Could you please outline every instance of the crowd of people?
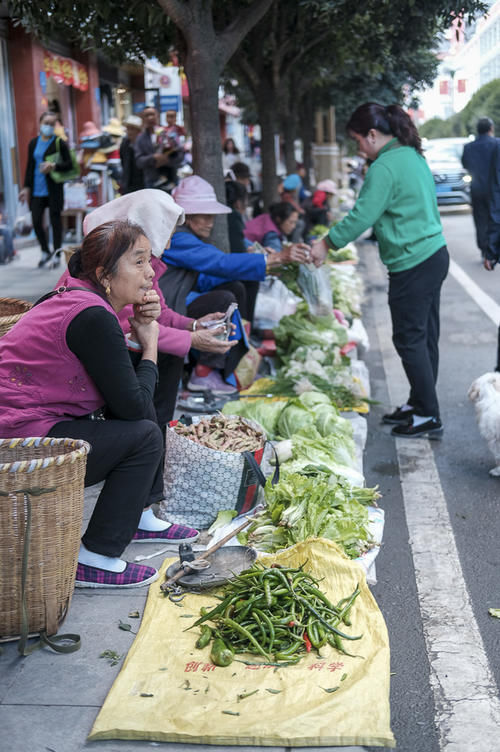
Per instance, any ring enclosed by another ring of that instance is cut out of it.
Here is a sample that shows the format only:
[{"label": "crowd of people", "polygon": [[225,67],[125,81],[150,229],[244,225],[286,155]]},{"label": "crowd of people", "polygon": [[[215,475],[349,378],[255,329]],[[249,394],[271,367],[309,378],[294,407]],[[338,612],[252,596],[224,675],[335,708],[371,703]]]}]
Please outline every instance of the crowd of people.
[{"label": "crowd of people", "polygon": [[[298,172],[286,177],[281,195],[266,211],[248,218],[249,172],[243,162],[232,160],[226,186],[226,204],[217,198],[213,186],[196,174],[177,180],[170,159],[173,137],[156,133],[156,110],[147,107],[142,122],[128,118],[127,137],[119,146],[131,182],[136,167],[143,171],[144,183],[88,213],[84,223],[84,240],[72,256],[54,290],[42,298],[0,341],[0,436],[65,436],[88,441],[92,447],[87,466],[86,485],[105,481],[80,546],[76,584],[81,587],[131,587],[147,584],[158,576],[152,567],[128,563],[120,557],[130,541],[194,541],[199,531],[157,519],[151,505],[163,499],[164,429],[173,416],[178,390],[186,364],[189,391],[226,395],[236,392],[235,367],[246,353],[259,283],[282,264],[324,263],[329,248],[341,248],[372,226],[376,231],[381,259],[388,269],[393,340],[410,384],[407,402],[383,418],[398,436],[435,438],[443,434],[436,391],[438,364],[439,310],[440,289],[448,271],[448,254],[441,226],[432,176],[422,153],[420,139],[410,117],[400,107],[366,103],[352,114],[347,131],[371,162],[354,208],[321,239],[307,242],[310,223],[330,224],[329,203],[337,188],[333,180],[320,181],[312,194],[306,191]],[[52,207],[46,156],[57,149],[51,116],[42,116],[40,135],[30,143],[31,166],[28,171],[31,204]],[[211,239],[216,215],[227,216],[232,250],[225,254]],[[59,169],[67,157],[62,141],[59,145]],[[160,188],[164,180],[175,183],[171,193]],[[224,153],[241,159],[233,143]]]}]

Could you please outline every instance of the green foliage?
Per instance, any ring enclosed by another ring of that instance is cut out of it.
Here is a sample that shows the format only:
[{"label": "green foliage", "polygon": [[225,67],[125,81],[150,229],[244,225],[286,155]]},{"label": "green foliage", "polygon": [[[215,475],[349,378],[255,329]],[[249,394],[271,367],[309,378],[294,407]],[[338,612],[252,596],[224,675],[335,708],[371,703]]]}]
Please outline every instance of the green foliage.
[{"label": "green foliage", "polygon": [[477,91],[462,111],[445,120],[434,118],[423,124],[419,130],[421,137],[432,138],[455,137],[464,137],[476,133],[476,126],[479,118],[487,116],[493,120],[496,132],[500,134],[500,79],[496,79],[486,84]]}]

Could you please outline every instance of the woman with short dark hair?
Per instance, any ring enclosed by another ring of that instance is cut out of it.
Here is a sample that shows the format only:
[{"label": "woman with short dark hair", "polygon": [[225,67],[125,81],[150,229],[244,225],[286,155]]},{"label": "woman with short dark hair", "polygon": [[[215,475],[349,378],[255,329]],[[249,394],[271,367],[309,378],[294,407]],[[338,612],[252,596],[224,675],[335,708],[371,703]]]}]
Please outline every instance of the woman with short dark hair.
[{"label": "woman with short dark hair", "polygon": [[409,396],[405,404],[383,417],[384,423],[393,424],[392,434],[410,438],[419,437],[439,438],[443,432],[436,390],[438,370],[439,308],[441,287],[448,272],[449,258],[437,204],[434,180],[422,152],[420,137],[409,115],[398,105],[385,106],[371,102],[360,106],[352,115],[347,125],[347,131],[371,162],[355,206],[344,219],[331,229],[325,240],[313,244],[312,254],[319,265],[326,256],[328,247],[339,248],[356,239],[372,226],[377,238],[381,260],[387,266],[389,274],[389,300],[393,329],[393,342],[400,357],[410,386]]}]

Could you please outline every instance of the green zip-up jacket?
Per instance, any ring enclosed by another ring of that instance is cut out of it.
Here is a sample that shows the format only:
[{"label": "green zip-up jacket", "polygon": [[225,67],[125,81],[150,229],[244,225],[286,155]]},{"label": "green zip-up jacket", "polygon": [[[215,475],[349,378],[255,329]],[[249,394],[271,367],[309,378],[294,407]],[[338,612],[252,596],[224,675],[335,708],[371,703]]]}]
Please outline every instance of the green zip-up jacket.
[{"label": "green zip-up jacket", "polygon": [[395,137],[383,147],[370,167],[355,205],[345,218],[329,231],[328,242],[335,248],[341,248],[358,237],[369,228],[373,226],[379,245],[380,258],[390,272],[398,272],[410,269],[424,261],[446,244],[442,229],[436,198],[434,181],[426,160],[412,147],[401,145]]}]

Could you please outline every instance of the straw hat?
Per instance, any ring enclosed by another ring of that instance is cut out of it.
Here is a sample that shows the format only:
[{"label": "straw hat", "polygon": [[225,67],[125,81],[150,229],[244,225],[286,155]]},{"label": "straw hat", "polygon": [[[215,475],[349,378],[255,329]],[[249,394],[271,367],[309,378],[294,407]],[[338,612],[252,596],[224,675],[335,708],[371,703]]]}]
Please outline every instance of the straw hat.
[{"label": "straw hat", "polygon": [[107,132],[113,136],[120,136],[125,135],[121,124],[118,118],[111,118],[108,124],[103,127],[103,131]]},{"label": "straw hat", "polygon": [[193,214],[227,214],[232,212],[231,208],[217,201],[216,195],[212,186],[200,176],[193,175],[181,180],[177,187],[172,191],[172,195],[176,202],[183,208],[186,215]]}]

